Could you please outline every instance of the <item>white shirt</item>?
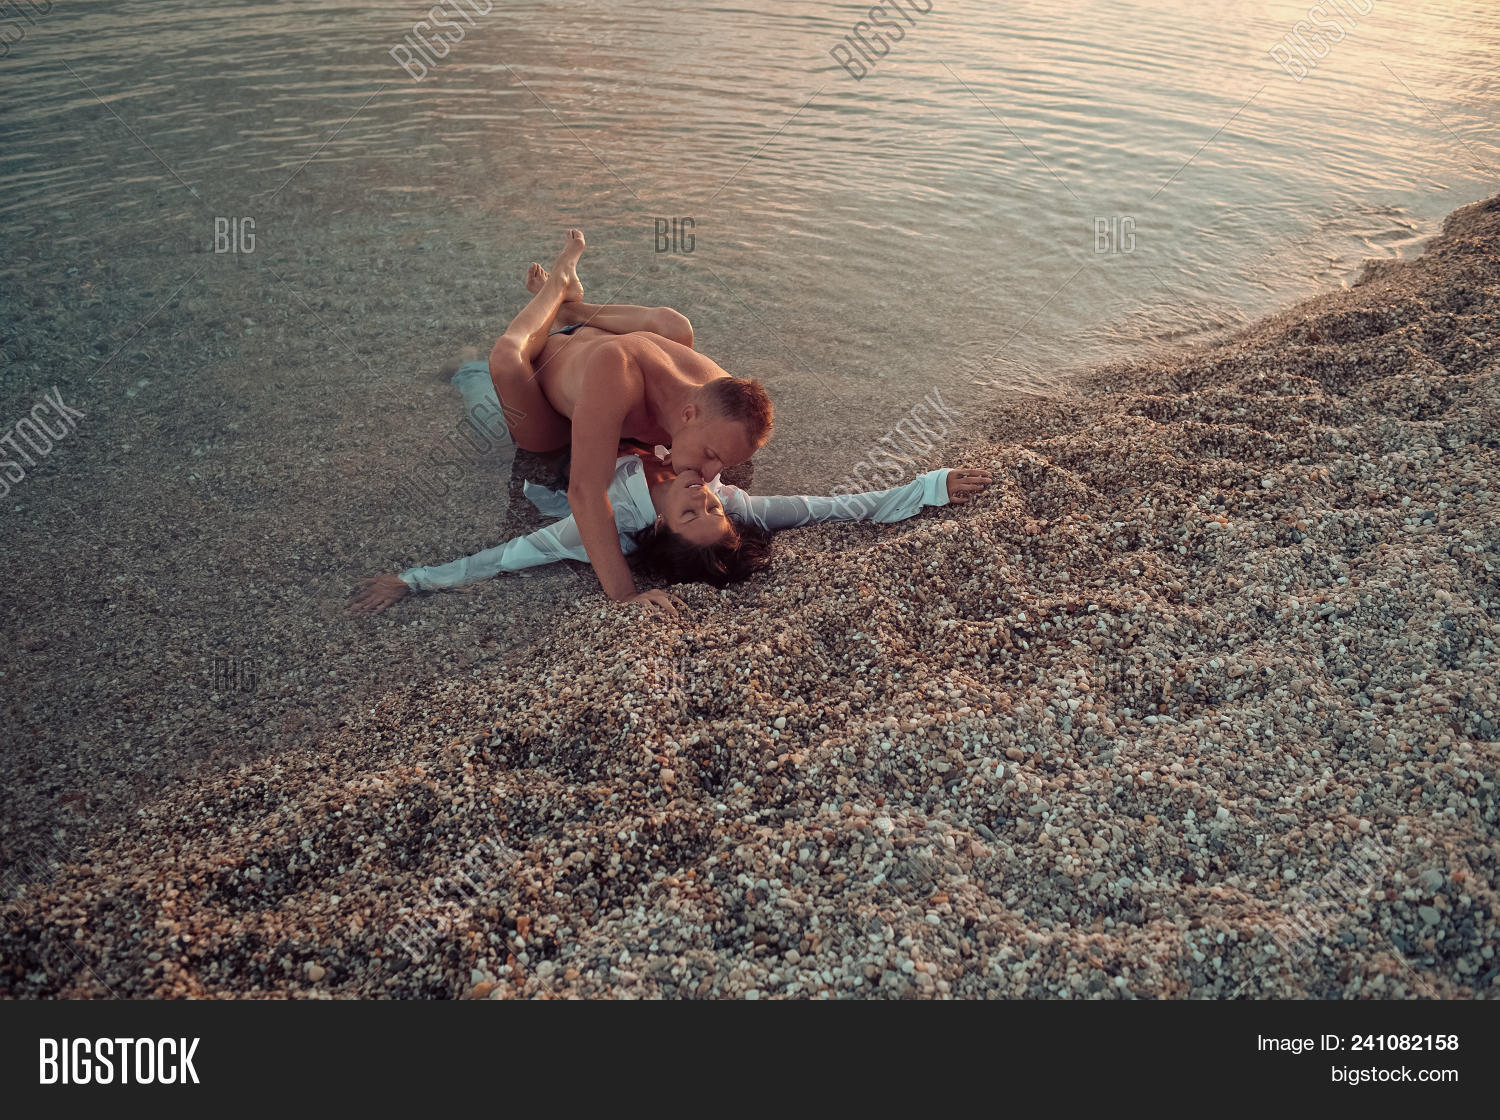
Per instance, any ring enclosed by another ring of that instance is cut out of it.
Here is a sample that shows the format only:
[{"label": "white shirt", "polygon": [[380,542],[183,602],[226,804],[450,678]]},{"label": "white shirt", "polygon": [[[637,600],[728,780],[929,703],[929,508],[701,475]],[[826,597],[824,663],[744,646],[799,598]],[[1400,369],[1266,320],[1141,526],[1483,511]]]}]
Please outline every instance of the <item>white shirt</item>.
[{"label": "white shirt", "polygon": [[[827,497],[791,496],[753,496],[716,478],[705,484],[719,497],[727,517],[771,531],[819,522],[868,520],[887,523],[908,519],[925,506],[948,505],[947,484],[948,467],[925,473],[902,486],[887,490]],[[566,560],[589,562],[569,506],[566,493],[526,481],[522,490],[539,512],[562,519],[528,535],[446,564],[412,568],[398,574],[413,590],[428,591],[452,588],[490,578],[500,573]],[[627,556],[636,549],[633,534],[652,525],[657,519],[640,455],[620,455],[607,493],[618,529],[621,551]]]}]

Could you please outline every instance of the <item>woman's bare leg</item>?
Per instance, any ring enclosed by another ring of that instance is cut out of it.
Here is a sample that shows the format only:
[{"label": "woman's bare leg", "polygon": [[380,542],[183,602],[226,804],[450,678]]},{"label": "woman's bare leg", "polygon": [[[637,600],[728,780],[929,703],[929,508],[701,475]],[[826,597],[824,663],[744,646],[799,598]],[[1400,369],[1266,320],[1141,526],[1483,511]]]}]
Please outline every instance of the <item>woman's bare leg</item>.
[{"label": "woman's bare leg", "polygon": [[555,261],[552,273],[493,346],[489,361],[490,373],[517,447],[542,454],[566,445],[572,431],[569,421],[554,410],[536,380],[533,364],[540,355],[569,287],[577,284],[576,265],[586,244],[581,231],[570,228],[566,245]]},{"label": "woman's bare leg", "polygon": [[585,246],[581,230],[569,229],[567,242],[555,262],[552,271],[534,293],[533,298],[512,321],[502,338],[519,347],[527,363],[535,361],[545,343],[553,323],[571,288],[581,292],[576,275],[576,264]]},{"label": "woman's bare leg", "polygon": [[[691,348],[694,338],[692,325],[686,316],[672,308],[614,304],[602,305],[583,302],[581,284],[576,298],[565,298],[554,317],[556,325],[584,324],[618,334],[641,332],[653,333]],[[526,286],[533,293],[539,293],[548,279],[548,272],[534,262],[527,273]]]},{"label": "woman's bare leg", "polygon": [[647,307],[632,305],[598,305],[577,301],[562,304],[556,320],[559,325],[585,324],[618,334],[641,332],[652,333],[691,348],[694,340],[693,328],[686,316],[669,307]]}]

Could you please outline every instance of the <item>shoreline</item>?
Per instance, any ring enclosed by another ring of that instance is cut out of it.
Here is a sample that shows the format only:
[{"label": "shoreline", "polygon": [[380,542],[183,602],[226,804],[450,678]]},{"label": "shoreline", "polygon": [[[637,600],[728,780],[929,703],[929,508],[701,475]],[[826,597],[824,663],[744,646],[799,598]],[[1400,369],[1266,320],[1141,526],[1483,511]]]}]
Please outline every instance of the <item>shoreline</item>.
[{"label": "shoreline", "polygon": [[[427,664],[411,684],[397,679],[325,736],[225,770],[189,772],[3,907],[3,993],[13,996],[670,996],[1493,997],[1500,994],[1495,663],[1500,405],[1500,197],[1455,210],[1417,258],[1373,264],[1355,286],[1308,300],[1173,357],[1109,364],[1072,380],[1076,396],[997,395],[964,462],[996,473],[990,497],[891,526],[832,526],[779,533],[773,570],[724,596],[704,586],[681,590],[695,617],[621,644],[618,613],[556,600],[534,615],[550,624],[537,644],[497,649],[478,678]],[[464,894],[433,887],[462,868],[475,888]],[[443,611],[420,624],[441,649]]]}]

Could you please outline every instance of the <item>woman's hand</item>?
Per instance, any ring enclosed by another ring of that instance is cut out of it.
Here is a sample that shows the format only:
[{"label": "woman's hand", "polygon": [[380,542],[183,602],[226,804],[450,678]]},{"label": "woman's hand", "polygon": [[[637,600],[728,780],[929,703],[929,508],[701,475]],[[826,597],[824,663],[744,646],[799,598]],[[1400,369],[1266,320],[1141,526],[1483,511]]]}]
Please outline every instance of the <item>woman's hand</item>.
[{"label": "woman's hand", "polygon": [[671,619],[679,617],[678,608],[687,609],[685,603],[676,597],[660,589],[649,589],[623,601],[629,603],[640,603],[645,605],[650,609],[659,609],[665,612]]},{"label": "woman's hand", "polygon": [[386,574],[362,580],[351,598],[349,608],[351,613],[357,615],[378,614],[408,595],[412,589],[395,574]]},{"label": "woman's hand", "polygon": [[950,503],[963,504],[969,500],[970,495],[980,492],[992,482],[992,477],[988,472],[980,470],[952,469],[945,480]]}]

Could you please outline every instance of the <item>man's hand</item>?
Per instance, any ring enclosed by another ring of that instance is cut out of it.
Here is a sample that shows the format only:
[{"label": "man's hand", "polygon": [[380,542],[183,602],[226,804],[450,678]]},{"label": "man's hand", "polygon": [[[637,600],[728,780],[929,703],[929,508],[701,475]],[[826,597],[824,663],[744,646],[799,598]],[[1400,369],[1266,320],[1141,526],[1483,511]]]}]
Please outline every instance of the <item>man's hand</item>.
[{"label": "man's hand", "polygon": [[983,490],[992,482],[992,477],[987,471],[951,469],[946,480],[947,492],[950,503],[963,504],[969,501],[969,496]]},{"label": "man's hand", "polygon": [[665,591],[658,589],[649,589],[623,601],[630,603],[640,603],[646,605],[649,611],[659,609],[665,612],[671,618],[675,619],[679,617],[678,607],[685,611],[687,607],[683,601]]},{"label": "man's hand", "polygon": [[351,614],[358,615],[378,614],[411,593],[410,587],[396,575],[386,574],[362,580],[351,598],[349,606]]}]

